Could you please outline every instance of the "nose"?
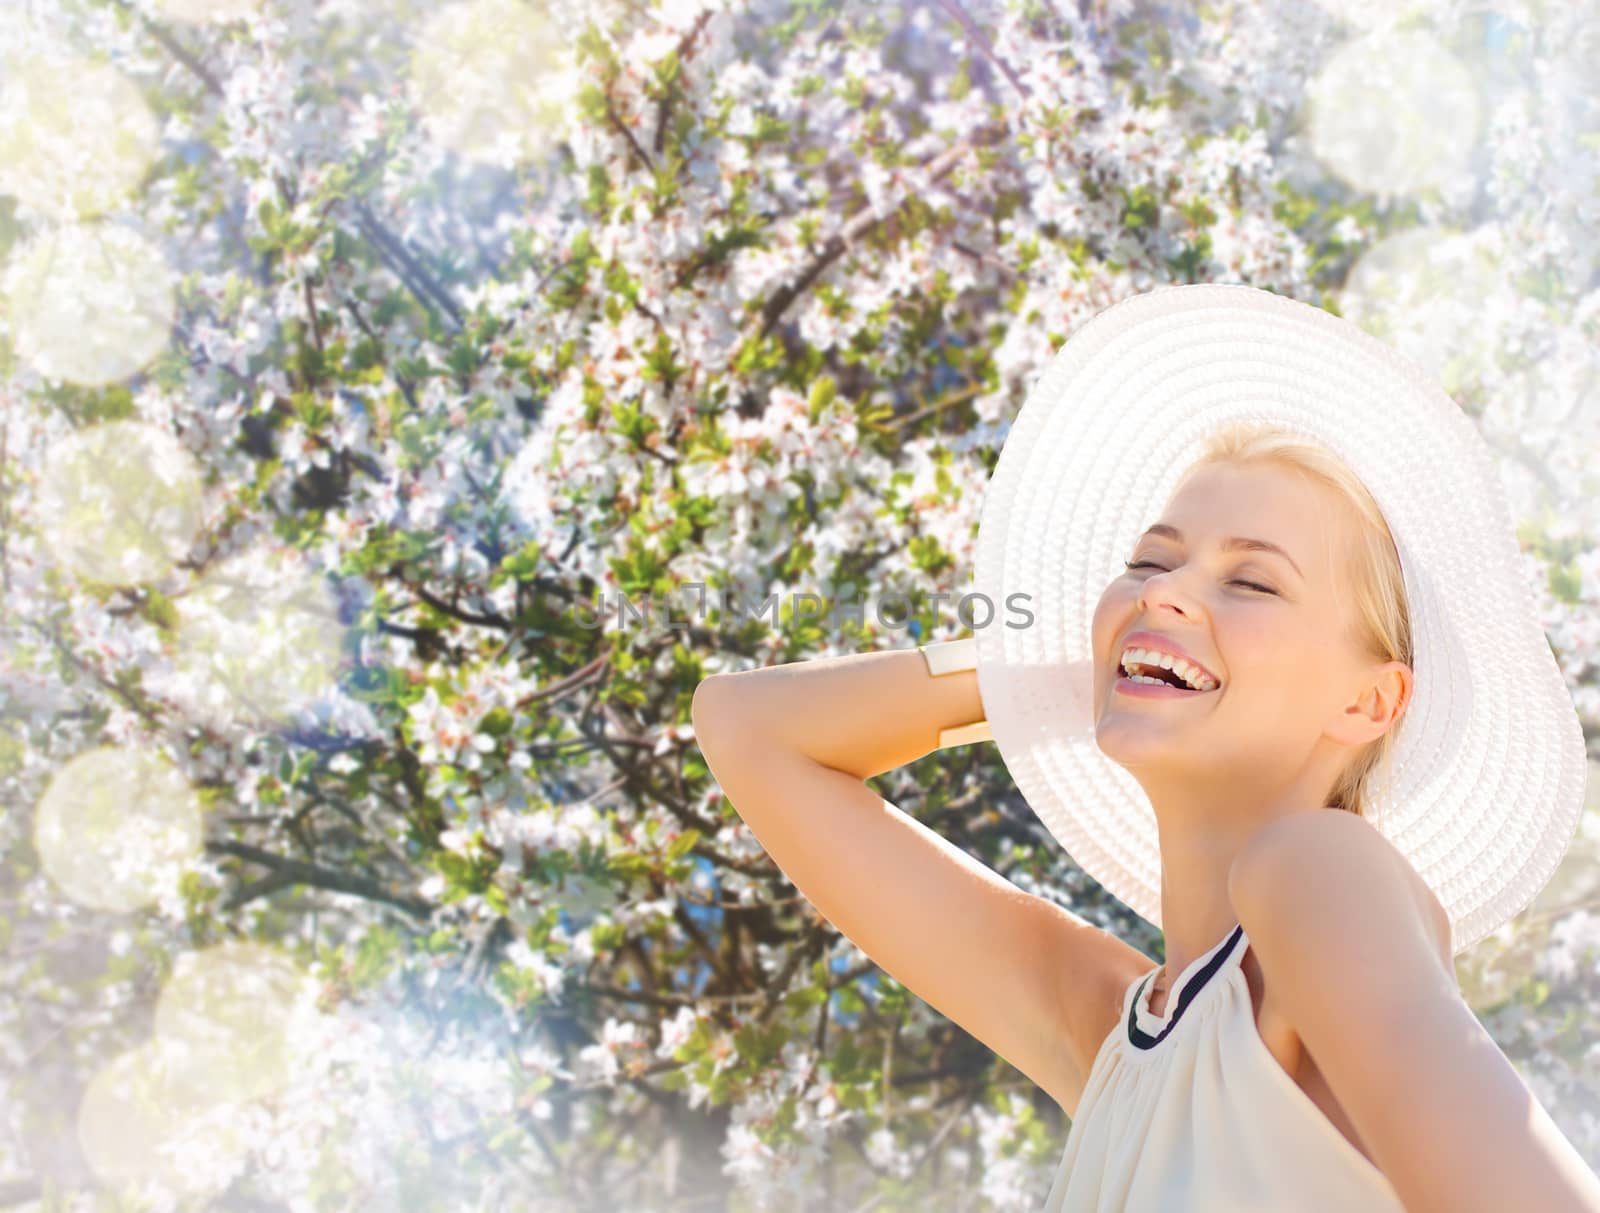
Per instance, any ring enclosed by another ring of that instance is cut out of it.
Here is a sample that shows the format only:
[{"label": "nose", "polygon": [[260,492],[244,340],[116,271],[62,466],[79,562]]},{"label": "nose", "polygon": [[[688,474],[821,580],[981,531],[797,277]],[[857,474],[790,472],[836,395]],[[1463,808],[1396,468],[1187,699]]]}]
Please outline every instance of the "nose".
[{"label": "nose", "polygon": [[1143,581],[1138,601],[1138,605],[1142,613],[1150,614],[1153,606],[1159,604],[1170,606],[1182,616],[1190,613],[1182,603],[1183,593],[1174,591],[1173,584],[1169,581],[1171,571],[1157,573]]}]

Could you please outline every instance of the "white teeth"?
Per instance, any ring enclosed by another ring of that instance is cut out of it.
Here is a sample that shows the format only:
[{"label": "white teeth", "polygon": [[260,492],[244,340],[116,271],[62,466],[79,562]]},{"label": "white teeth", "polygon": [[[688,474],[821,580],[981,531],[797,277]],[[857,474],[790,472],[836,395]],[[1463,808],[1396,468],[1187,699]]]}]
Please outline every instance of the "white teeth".
[{"label": "white teeth", "polygon": [[1120,662],[1124,668],[1135,664],[1159,667],[1175,671],[1193,689],[1204,691],[1214,690],[1219,683],[1187,660],[1149,650],[1131,648],[1124,650]]}]

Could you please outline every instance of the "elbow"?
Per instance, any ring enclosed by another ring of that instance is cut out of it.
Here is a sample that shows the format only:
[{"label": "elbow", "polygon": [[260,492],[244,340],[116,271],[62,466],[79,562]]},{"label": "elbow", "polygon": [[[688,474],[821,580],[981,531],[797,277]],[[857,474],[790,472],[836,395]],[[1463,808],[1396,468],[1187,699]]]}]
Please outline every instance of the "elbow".
[{"label": "elbow", "polygon": [[712,744],[726,744],[726,738],[743,742],[757,738],[769,741],[780,741],[785,736],[780,721],[774,719],[773,712],[788,710],[788,705],[776,705],[760,671],[724,671],[707,676],[698,683],[691,699],[690,716],[697,739]]},{"label": "elbow", "polygon": [[721,705],[725,699],[727,677],[726,673],[711,674],[699,682],[692,696],[690,715],[696,738],[702,738],[719,727],[717,722],[727,715]]},{"label": "elbow", "polygon": [[731,674],[725,672],[708,676],[697,685],[691,699],[690,718],[696,744],[713,777],[721,782],[720,770],[726,774],[730,755],[738,755],[745,747],[739,739],[747,736],[748,712],[736,702],[736,696],[730,692]]}]

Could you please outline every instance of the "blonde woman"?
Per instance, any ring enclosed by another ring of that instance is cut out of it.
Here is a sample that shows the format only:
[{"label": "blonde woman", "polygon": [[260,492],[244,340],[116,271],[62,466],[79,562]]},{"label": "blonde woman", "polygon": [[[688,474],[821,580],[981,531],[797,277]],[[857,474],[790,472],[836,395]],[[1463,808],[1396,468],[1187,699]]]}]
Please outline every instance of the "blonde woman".
[{"label": "blonde woman", "polygon": [[[1586,763],[1581,728],[1523,582],[1501,486],[1483,442],[1449,397],[1381,342],[1322,309],[1249,287],[1211,284],[1160,289],[1122,301],[1080,328],[1051,361],[1011,428],[983,505],[974,588],[980,614],[969,639],[712,676],[695,693],[698,743],[729,800],[785,873],[826,918],[899,981],[1039,1083],[1072,1120],[1046,1207],[1051,1213],[1127,1210],[1600,1210],[1600,1183],[1480,1026],[1455,986],[1453,958],[1525,908],[1556,869],[1582,809]],[[992,738],[1030,808],[1085,871],[1164,932],[1163,966],[1057,904],[1023,892],[875,794],[863,781],[943,746]]]}]

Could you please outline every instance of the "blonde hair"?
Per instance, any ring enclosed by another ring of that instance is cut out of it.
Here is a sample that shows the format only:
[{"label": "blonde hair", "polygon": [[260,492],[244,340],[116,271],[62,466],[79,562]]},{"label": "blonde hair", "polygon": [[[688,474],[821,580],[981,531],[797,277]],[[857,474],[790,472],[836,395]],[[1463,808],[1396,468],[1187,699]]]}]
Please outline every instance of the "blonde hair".
[{"label": "blonde hair", "polygon": [[[1179,486],[1201,467],[1221,464],[1276,466],[1336,492],[1348,503],[1358,522],[1356,543],[1347,565],[1350,575],[1349,591],[1355,607],[1355,639],[1361,650],[1379,662],[1398,660],[1413,668],[1413,641],[1410,613],[1397,549],[1379,506],[1361,480],[1329,448],[1266,422],[1239,420],[1226,423],[1208,435],[1202,455],[1180,477]],[[1392,775],[1392,754],[1403,717],[1349,762],[1329,792],[1329,807],[1363,816],[1375,790],[1386,786]]]}]

